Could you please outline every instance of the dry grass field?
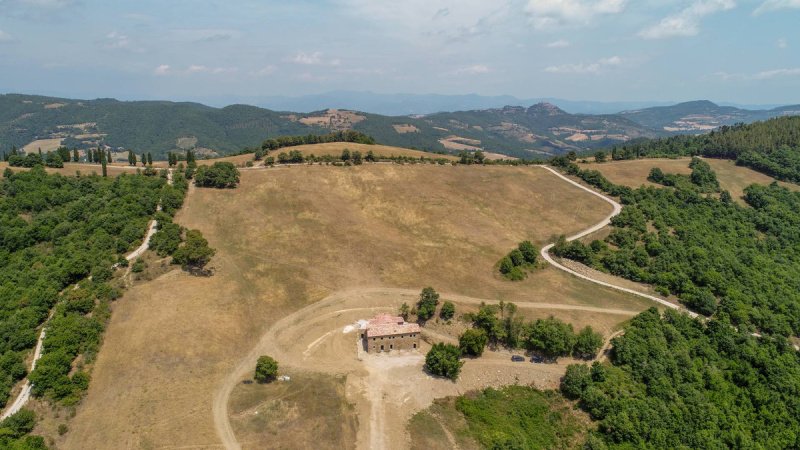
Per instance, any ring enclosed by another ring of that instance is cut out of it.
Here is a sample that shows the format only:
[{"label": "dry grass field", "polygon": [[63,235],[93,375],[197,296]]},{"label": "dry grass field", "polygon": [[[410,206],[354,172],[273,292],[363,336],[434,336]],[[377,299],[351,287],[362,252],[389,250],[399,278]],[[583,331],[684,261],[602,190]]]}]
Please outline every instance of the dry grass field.
[{"label": "dry grass field", "polygon": [[345,147],[351,151],[359,151],[364,155],[371,150],[375,155],[384,157],[397,156],[404,156],[418,158],[422,157],[431,158],[444,158],[450,160],[457,160],[458,157],[451,155],[444,155],[416,150],[390,146],[380,145],[369,145],[354,143],[343,143],[337,142],[329,143],[304,145],[287,148],[272,152],[270,154],[276,154],[282,151],[298,150],[305,155],[313,154],[317,156],[323,156],[327,155],[340,156]]},{"label": "dry grass field", "polygon": [[[212,400],[224,381],[277,321],[336,292],[345,292],[343,300],[355,305],[377,301],[373,296],[347,298],[347,290],[403,288],[415,293],[427,284],[448,295],[517,302],[585,306],[589,311],[527,307],[526,317],[543,317],[553,314],[579,327],[590,324],[606,335],[631,315],[600,313],[590,308],[605,307],[639,312],[651,304],[571,277],[548,267],[515,284],[497,276],[493,265],[524,238],[541,245],[560,233],[571,234],[601,220],[611,209],[607,204],[538,167],[502,167],[365,165],[356,167],[295,166],[280,170],[244,170],[238,190],[193,189],[175,220],[186,227],[200,229],[218,251],[211,263],[216,275],[206,278],[193,277],[176,269],[152,281],[135,284],[117,303],[92,375],[92,384],[60,448],[213,448],[219,444],[212,415]],[[291,410],[296,400],[275,403],[278,393],[249,393],[243,384],[232,392],[230,407],[234,415],[257,399]],[[266,446],[264,430],[233,418],[238,440],[248,449]],[[325,390],[326,401],[340,405],[353,389],[332,384]],[[331,426],[322,412],[303,416],[305,423],[291,422],[291,427]],[[312,342],[328,330],[311,324],[299,343]],[[389,305],[414,299],[387,289]],[[455,395],[459,385],[443,382],[442,395]],[[545,383],[557,382],[560,367],[553,365]],[[359,426],[368,422],[369,411],[357,408]],[[475,377],[482,377],[481,365],[470,368]],[[347,435],[350,422],[343,421],[342,436]],[[281,362],[288,367],[296,362],[291,360]]]},{"label": "dry grass field", "polygon": [[40,150],[44,153],[55,150],[61,145],[63,139],[59,138],[55,138],[53,139],[42,139],[33,141],[26,145],[21,149],[25,153],[36,153]]},{"label": "dry grass field", "polygon": [[[44,168],[49,173],[57,173],[68,176],[74,176],[78,171],[82,175],[89,175],[93,174],[102,175],[102,167],[98,164],[74,163],[65,163],[63,168]],[[127,166],[113,164],[109,164],[107,167],[107,172],[109,176],[116,176],[123,173],[127,173],[134,174],[135,170],[126,165]],[[0,171],[5,170],[5,168],[9,167],[8,162],[0,162]],[[12,170],[30,170],[26,168],[11,167]]]},{"label": "dry grass field", "polygon": [[[648,159],[582,164],[582,168],[598,170],[613,183],[637,187],[644,185],[655,185],[647,180],[650,170],[656,166],[666,173],[688,174],[692,172],[688,166],[690,162],[690,158],[680,158],[678,159]],[[717,175],[721,188],[730,192],[733,197],[741,202],[744,188],[753,183],[768,184],[776,180],[768,176],[748,168],[736,165],[734,161],[726,160],[705,158]],[[800,186],[788,183],[778,182],[783,186],[797,191]]]}]

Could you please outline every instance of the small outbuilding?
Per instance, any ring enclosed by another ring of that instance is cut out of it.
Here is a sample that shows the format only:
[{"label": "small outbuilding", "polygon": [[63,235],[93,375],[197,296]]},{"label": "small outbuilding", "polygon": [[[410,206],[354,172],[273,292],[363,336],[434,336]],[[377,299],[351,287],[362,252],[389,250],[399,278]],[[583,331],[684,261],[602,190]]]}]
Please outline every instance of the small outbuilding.
[{"label": "small outbuilding", "polygon": [[420,328],[418,324],[406,322],[402,317],[388,314],[380,314],[369,320],[361,335],[365,350],[369,353],[375,353],[386,352],[394,350],[413,350],[419,348],[419,340]]}]

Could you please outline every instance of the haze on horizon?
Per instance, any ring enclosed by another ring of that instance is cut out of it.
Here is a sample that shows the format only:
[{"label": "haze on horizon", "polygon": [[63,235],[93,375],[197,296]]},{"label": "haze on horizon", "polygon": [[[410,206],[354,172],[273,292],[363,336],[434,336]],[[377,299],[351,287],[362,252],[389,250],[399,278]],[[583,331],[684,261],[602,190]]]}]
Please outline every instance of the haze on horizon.
[{"label": "haze on horizon", "polygon": [[800,0],[497,0],[409,0],[401,2],[368,0],[224,1],[199,0],[102,2],[95,0],[0,0],[0,91],[85,98],[193,100],[220,104],[225,98],[240,101],[275,95],[297,96],[341,90],[371,91],[380,93],[513,95],[519,98],[555,97],[579,100],[616,101],[676,101],[700,99],[747,104],[800,104]]}]

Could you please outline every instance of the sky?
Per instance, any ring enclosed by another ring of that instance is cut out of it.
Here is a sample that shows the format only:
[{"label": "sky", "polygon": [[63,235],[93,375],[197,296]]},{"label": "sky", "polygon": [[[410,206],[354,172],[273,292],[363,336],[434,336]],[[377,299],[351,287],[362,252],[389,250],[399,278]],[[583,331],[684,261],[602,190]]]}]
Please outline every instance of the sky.
[{"label": "sky", "polygon": [[297,96],[340,90],[369,91],[383,93],[512,95],[520,98],[553,97],[577,100],[618,101],[679,101],[701,99],[748,104],[800,104],[800,0],[333,0],[249,1],[173,0],[105,1],[83,0],[0,0],[0,91],[84,98],[155,99],[209,101],[235,97],[238,101],[276,95]]}]

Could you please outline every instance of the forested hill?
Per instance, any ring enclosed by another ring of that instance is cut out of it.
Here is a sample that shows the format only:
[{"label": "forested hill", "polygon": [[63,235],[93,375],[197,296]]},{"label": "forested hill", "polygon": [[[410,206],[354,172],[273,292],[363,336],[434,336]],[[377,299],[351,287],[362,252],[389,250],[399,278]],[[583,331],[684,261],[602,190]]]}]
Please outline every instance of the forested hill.
[{"label": "forested hill", "polygon": [[737,164],[746,166],[782,180],[800,182],[800,116],[778,118],[746,125],[727,126],[704,135],[694,136],[677,136],[652,140],[644,140],[613,148],[611,152],[613,159],[631,159],[643,157],[680,156],[696,155],[737,160]]},{"label": "forested hill", "polygon": [[[60,144],[72,148],[84,149],[105,146],[109,149],[152,153],[156,159],[165,159],[167,152],[193,149],[198,156],[217,156],[238,152],[245,148],[258,146],[265,139],[286,135],[326,134],[334,131],[355,130],[372,136],[378,143],[435,152],[487,151],[525,159],[544,158],[573,151],[579,152],[622,144],[640,138],[654,138],[671,134],[704,132],[735,117],[737,122],[792,113],[791,106],[765,115],[733,113],[728,109],[717,111],[706,102],[694,102],[663,108],[653,108],[620,114],[593,115],[568,113],[549,103],[540,103],[529,107],[511,106],[501,108],[439,113],[422,116],[387,116],[354,111],[330,109],[309,113],[279,112],[247,105],[234,105],[223,108],[215,108],[196,103],[159,101],[120,101],[112,99],[80,100],[26,95],[0,95],[0,152],[27,145],[26,151],[52,150]],[[677,128],[661,125],[672,122],[683,123]]]},{"label": "forested hill", "polygon": [[721,106],[706,100],[681,103],[669,106],[661,106],[629,111],[624,111],[619,114],[643,126],[649,127],[660,132],[675,134],[680,133],[703,133],[722,126],[766,120],[777,117],[800,114],[800,105],[784,106],[766,110],[751,110],[738,108],[730,106]]},{"label": "forested hill", "polygon": [[482,150],[531,159],[571,151],[580,151],[623,142],[636,137],[656,137],[656,133],[627,119],[611,115],[572,115],[544,102],[529,108],[517,107],[435,114],[423,117],[387,116],[352,111],[331,109],[309,113],[278,112],[247,105],[234,105],[219,109],[195,103],[180,103],[161,101],[142,101],[124,102],[111,99],[81,100],[10,94],[0,96],[0,151],[8,151],[13,146],[28,146],[28,151],[59,144],[84,149],[103,145],[113,149],[151,152],[159,160],[169,151],[195,149],[199,157],[229,154],[258,145],[265,139],[285,135],[323,134],[350,129],[366,133],[382,144],[439,152],[453,152]]}]

